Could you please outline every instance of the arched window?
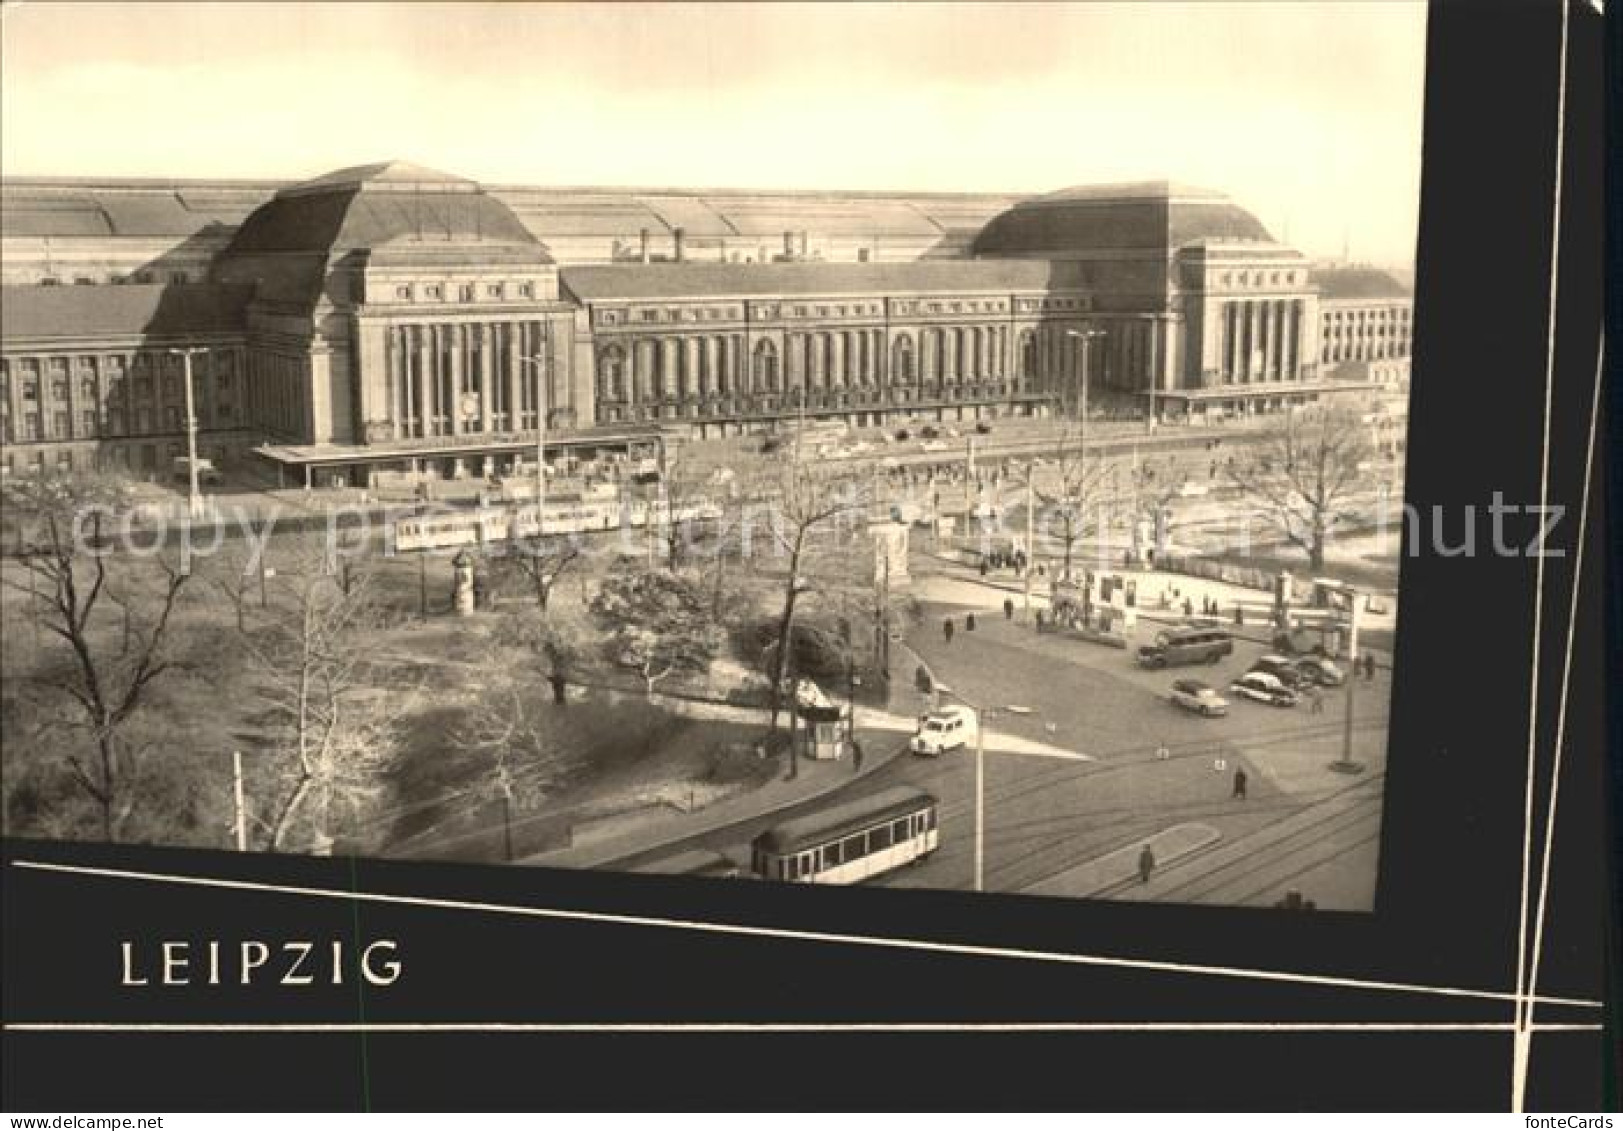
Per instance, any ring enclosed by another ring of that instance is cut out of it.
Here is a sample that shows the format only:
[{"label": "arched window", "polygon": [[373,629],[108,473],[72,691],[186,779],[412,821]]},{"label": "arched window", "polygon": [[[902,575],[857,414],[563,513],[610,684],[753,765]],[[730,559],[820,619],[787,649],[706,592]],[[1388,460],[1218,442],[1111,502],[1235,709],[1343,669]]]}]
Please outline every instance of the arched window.
[{"label": "arched window", "polygon": [[756,388],[768,392],[777,392],[779,388],[779,361],[776,347],[772,341],[764,339],[757,343],[753,353],[753,372]]},{"label": "arched window", "polygon": [[896,384],[908,385],[914,384],[916,377],[915,357],[911,337],[901,336],[896,339],[893,347],[892,372]]},{"label": "arched window", "polygon": [[625,366],[625,350],[618,344],[611,344],[600,351],[598,363],[599,387],[601,397],[606,400],[616,401],[622,398],[624,386]]}]

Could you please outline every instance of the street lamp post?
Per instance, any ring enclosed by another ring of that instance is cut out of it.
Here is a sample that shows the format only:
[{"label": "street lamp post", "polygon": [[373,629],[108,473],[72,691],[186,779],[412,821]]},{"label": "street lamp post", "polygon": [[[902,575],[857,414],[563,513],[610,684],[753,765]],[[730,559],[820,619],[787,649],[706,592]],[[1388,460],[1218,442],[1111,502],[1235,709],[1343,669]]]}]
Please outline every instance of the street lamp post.
[{"label": "street lamp post", "polygon": [[985,749],[984,744],[985,724],[993,715],[992,711],[984,709],[952,688],[937,684],[935,690],[960,701],[976,714],[976,734],[974,776],[974,825],[973,890],[981,893],[984,889],[985,835]]},{"label": "street lamp post", "polygon": [[[1084,492],[1087,488],[1087,450],[1089,351],[1091,340],[1106,336],[1102,330],[1066,331],[1067,336],[1078,339],[1082,342],[1080,392],[1081,397],[1080,446],[1077,485]],[[1085,505],[1085,499],[1073,504],[1068,501],[1067,505]],[[1069,562],[1067,561],[1067,580],[1069,580]]]},{"label": "street lamp post", "polygon": [[1025,555],[1022,569],[1024,593],[1024,611],[1026,623],[1030,623],[1032,619],[1032,573],[1035,560],[1034,522],[1035,496],[1034,485],[1035,461],[1028,461],[1026,470],[1025,495]]},{"label": "street lamp post", "polygon": [[1340,758],[1331,764],[1331,769],[1341,773],[1356,774],[1364,769],[1364,765],[1353,758],[1352,749],[1356,695],[1358,659],[1358,591],[1350,586],[1345,586],[1340,590],[1348,601],[1348,672],[1345,683],[1346,691],[1346,709],[1343,732],[1342,752]]},{"label": "street lamp post", "polygon": [[[546,408],[545,399],[545,384],[548,354],[544,353],[537,355],[518,357],[520,363],[534,366],[536,370],[535,395],[537,434],[536,445],[537,467],[537,536],[544,533],[544,511],[546,490],[545,473]],[[543,343],[544,350],[548,342],[544,338]]]},{"label": "street lamp post", "polygon": [[202,509],[199,482],[197,443],[197,422],[193,384],[192,355],[210,353],[208,347],[188,347],[184,348],[169,348],[168,353],[182,357],[184,375],[189,479],[188,506],[190,515],[194,518],[199,517]]},{"label": "street lamp post", "polygon": [[1086,331],[1066,330],[1066,336],[1082,341],[1080,385],[1080,399],[1082,432],[1084,446],[1086,441],[1086,431],[1088,412],[1088,389],[1090,344],[1092,340],[1105,337],[1105,331],[1091,329]]}]

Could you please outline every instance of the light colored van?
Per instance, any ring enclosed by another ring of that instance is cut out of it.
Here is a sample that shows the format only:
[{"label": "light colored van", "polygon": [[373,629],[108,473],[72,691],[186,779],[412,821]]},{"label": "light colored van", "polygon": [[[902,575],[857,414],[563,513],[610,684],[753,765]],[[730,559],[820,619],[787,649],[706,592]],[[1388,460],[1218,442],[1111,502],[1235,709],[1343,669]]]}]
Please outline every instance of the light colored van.
[{"label": "light colored van", "polygon": [[916,755],[932,757],[973,744],[977,739],[978,723],[975,713],[967,707],[949,706],[923,717],[918,730],[910,741],[909,748]]}]

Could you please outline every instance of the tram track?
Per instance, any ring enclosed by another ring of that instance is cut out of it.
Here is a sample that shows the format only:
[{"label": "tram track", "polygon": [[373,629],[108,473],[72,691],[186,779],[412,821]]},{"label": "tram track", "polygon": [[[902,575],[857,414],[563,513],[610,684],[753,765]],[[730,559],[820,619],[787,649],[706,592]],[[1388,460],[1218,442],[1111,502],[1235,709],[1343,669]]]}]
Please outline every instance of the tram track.
[{"label": "tram track", "polygon": [[[1383,771],[1320,800],[1301,812],[1326,811],[1302,820],[1288,819],[1235,840],[1222,842],[1170,866],[1147,888],[1132,879],[1103,890],[1097,895],[1168,902],[1238,904],[1276,886],[1285,880],[1271,872],[1286,864],[1298,874],[1350,850],[1342,838],[1348,832],[1356,833],[1358,846],[1377,836],[1382,812],[1382,793],[1375,785],[1386,777]],[[1329,855],[1313,851],[1314,846],[1329,847]],[[1256,882],[1259,875],[1267,877],[1259,887]],[[1301,864],[1306,851],[1309,863]]]}]

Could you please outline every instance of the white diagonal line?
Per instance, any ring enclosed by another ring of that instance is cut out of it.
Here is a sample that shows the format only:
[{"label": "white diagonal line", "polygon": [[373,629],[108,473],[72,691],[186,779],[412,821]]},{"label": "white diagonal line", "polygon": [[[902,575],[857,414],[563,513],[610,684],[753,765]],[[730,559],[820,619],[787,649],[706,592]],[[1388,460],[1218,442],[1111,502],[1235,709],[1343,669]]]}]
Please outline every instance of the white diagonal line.
[{"label": "white diagonal line", "polygon": [[1598,345],[1595,379],[1581,493],[1562,675],[1558,698],[1550,792],[1544,826],[1544,842],[1527,991],[1527,1028],[1532,1028],[1533,1000],[1539,979],[1549,886],[1549,879],[1565,737],[1565,727],[1584,554],[1604,362],[1605,340],[1603,332]]},{"label": "white diagonal line", "polygon": [[[1527,757],[1527,778],[1524,793],[1524,816],[1516,980],[1517,998],[1515,1013],[1517,1027],[1513,1043],[1512,1084],[1512,1112],[1522,1113],[1532,1037],[1526,1025],[1531,1004],[1527,999],[1527,968],[1530,866],[1535,785],[1545,555],[1541,552],[1536,560],[1534,616],[1532,632],[1530,696]],[[1540,519],[1546,512],[1549,484],[1551,423],[1556,344],[1564,149],[1564,126],[1569,0],[1559,0],[1561,17],[1558,65],[1550,263],[1547,312],[1547,341],[1540,485]]]},{"label": "white diagonal line", "polygon": [[[20,868],[110,878],[370,902],[484,912],[560,920],[596,922],[733,935],[913,950],[927,952],[1219,976],[1265,981],[1322,985],[1364,990],[1417,993],[1484,1000],[1514,1001],[1518,995],[1508,992],[1213,965],[1192,964],[985,945],[676,919],[670,918],[399,895],[71,865],[36,861],[13,861]],[[1599,1001],[1551,996],[1540,999],[1546,1004],[1600,1009]]]}]

